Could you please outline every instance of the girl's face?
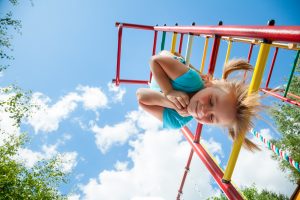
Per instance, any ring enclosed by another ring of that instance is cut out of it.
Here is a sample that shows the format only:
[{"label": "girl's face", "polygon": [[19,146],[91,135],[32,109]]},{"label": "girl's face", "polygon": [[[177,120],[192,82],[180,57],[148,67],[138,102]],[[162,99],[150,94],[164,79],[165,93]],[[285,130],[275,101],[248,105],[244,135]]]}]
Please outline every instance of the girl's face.
[{"label": "girl's face", "polygon": [[219,88],[210,86],[203,89],[196,93],[190,100],[190,102],[187,108],[188,113],[194,117],[199,123],[206,124],[228,125],[234,120],[236,110],[235,109],[235,103],[234,99],[230,93],[227,93]]}]

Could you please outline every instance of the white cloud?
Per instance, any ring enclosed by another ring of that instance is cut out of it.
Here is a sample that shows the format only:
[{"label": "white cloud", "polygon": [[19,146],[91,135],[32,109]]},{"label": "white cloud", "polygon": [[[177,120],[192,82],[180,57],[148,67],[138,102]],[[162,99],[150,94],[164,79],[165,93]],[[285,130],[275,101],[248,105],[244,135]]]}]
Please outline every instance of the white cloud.
[{"label": "white cloud", "polygon": [[27,167],[30,168],[34,166],[37,162],[43,159],[50,159],[53,157],[58,156],[58,158],[61,162],[59,166],[58,166],[63,172],[68,173],[72,171],[73,169],[77,164],[77,159],[78,153],[74,151],[72,152],[67,152],[59,153],[57,149],[60,145],[64,145],[66,140],[70,140],[70,135],[66,134],[64,136],[63,134],[63,139],[58,139],[58,140],[55,144],[49,145],[44,145],[43,144],[42,149],[39,153],[38,151],[33,151],[27,148],[20,148],[16,156],[15,157],[16,160],[22,163]]},{"label": "white cloud", "polygon": [[90,110],[94,110],[105,107],[107,106],[108,100],[106,96],[101,90],[100,88],[85,86],[79,86],[78,85],[77,90],[83,92],[81,95],[81,100],[83,103],[85,109]]},{"label": "white cloud", "polygon": [[97,147],[101,150],[102,153],[106,153],[109,149],[111,147],[116,144],[122,145],[123,144],[133,135],[137,133],[138,131],[133,120],[131,118],[127,117],[125,121],[121,123],[113,125],[113,126],[106,125],[102,128],[95,125],[92,126],[91,129],[95,134],[96,142]]},{"label": "white cloud", "polygon": [[127,170],[128,162],[123,162],[117,161],[114,166],[117,171],[123,171]]},{"label": "white cloud", "polygon": [[68,196],[68,200],[79,200],[80,199],[80,195],[78,194],[73,194]]},{"label": "white cloud", "polygon": [[19,150],[17,155],[18,155],[15,159],[23,163],[26,167],[30,168],[34,166],[38,161],[42,160],[45,156],[40,152],[35,152],[31,150],[26,148],[23,148]]},{"label": "white cloud", "polygon": [[42,131],[49,132],[57,130],[59,125],[60,121],[67,118],[69,116],[70,112],[74,111],[77,106],[77,101],[81,100],[78,94],[74,93],[70,93],[65,96],[59,101],[52,106],[47,105],[51,102],[50,98],[46,96],[41,93],[34,93],[32,96],[32,103],[39,106],[38,108],[34,108],[32,116],[28,119],[28,123],[33,126],[36,133],[41,130]]},{"label": "white cloud", "polygon": [[60,165],[58,166],[61,168],[62,172],[66,173],[70,173],[77,164],[77,156],[78,156],[77,152],[65,152],[67,153],[60,154],[60,160],[62,161]]},{"label": "white cloud", "polygon": [[[166,200],[176,198],[183,174],[184,170],[190,150],[190,146],[187,142],[182,140],[182,134],[178,131],[172,131],[149,128],[129,141],[131,148],[128,153],[132,168],[128,169],[127,161],[125,162],[116,161],[115,166],[115,170],[105,170],[100,173],[98,178],[90,179],[88,183],[80,187],[84,195],[82,198],[87,200],[100,199],[121,200],[125,199],[138,200]],[[191,171],[187,178],[184,189],[184,199],[204,199],[216,193],[216,192],[209,183],[211,182],[211,177],[209,173],[200,162],[199,159],[194,157],[191,165]],[[138,125],[145,127],[151,127],[143,123],[157,124],[157,122],[153,117],[149,117],[140,124],[139,117],[135,118],[140,115],[139,111],[134,111],[128,115],[124,123],[130,119],[136,122],[138,130],[144,129]],[[123,128],[121,133],[118,128],[118,134],[125,134],[131,130]],[[212,142],[208,141],[208,145],[215,146]],[[107,131],[112,134],[112,129]],[[111,127],[117,127],[120,123]],[[118,192],[115,192],[115,188],[118,188]],[[197,188],[201,188],[200,192]]]},{"label": "white cloud", "polygon": [[[272,151],[268,150],[262,143],[258,141],[258,139],[253,138],[253,142],[261,146],[262,152],[252,153],[247,151],[242,148],[233,174],[233,179],[238,186],[241,187],[250,186],[254,183],[256,184],[257,188],[262,189],[266,189],[277,193],[281,193],[290,196],[296,187],[287,179],[287,174],[282,172],[279,168],[278,162],[271,159]],[[267,133],[267,130],[263,130],[264,133]]]},{"label": "white cloud", "polygon": [[113,94],[112,98],[114,102],[121,102],[126,92],[125,88],[123,88],[120,86],[115,86],[115,84],[110,82],[107,85],[110,92],[114,93]]},{"label": "white cloud", "polygon": [[57,130],[61,121],[68,118],[72,112],[76,109],[79,103],[83,103],[83,108],[87,110],[93,110],[99,119],[99,114],[96,109],[107,108],[108,100],[106,95],[102,92],[100,88],[85,86],[79,86],[76,88],[77,92],[71,92],[62,97],[61,99],[52,105],[50,105],[51,99],[45,95],[41,93],[37,92],[32,95],[32,103],[39,107],[32,109],[33,113],[32,116],[28,119],[28,123],[33,127],[36,133],[40,131],[51,132]]},{"label": "white cloud", "polygon": [[157,130],[161,127],[162,123],[158,120],[154,118],[147,113],[140,109],[137,111],[132,111],[127,114],[124,122],[119,123],[112,126],[106,124],[104,127],[100,127],[93,123],[90,123],[91,129],[95,134],[96,141],[97,147],[102,151],[100,152],[105,153],[114,145],[122,145],[126,143],[133,135],[137,135],[138,129],[149,130]]}]

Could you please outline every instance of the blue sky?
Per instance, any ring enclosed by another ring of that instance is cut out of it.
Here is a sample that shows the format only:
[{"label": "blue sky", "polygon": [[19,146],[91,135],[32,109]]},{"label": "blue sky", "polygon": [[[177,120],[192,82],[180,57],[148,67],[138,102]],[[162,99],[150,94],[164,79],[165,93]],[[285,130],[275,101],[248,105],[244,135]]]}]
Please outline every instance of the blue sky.
[{"label": "blue sky", "polygon": [[[238,1],[189,1],[184,4],[180,1],[98,1],[94,0],[78,1],[55,1],[34,1],[32,7],[30,1],[23,1],[13,8],[7,1],[0,1],[0,12],[4,13],[11,10],[16,18],[22,21],[22,35],[14,34],[12,55],[16,58],[10,62],[10,66],[0,77],[2,86],[14,83],[24,89],[33,91],[33,100],[41,105],[43,110],[36,113],[32,118],[25,120],[21,130],[28,132],[32,139],[30,144],[20,153],[30,164],[41,158],[47,158],[58,153],[64,153],[68,164],[65,169],[71,172],[70,183],[60,188],[63,193],[73,192],[71,199],[160,199],[171,199],[176,196],[190,148],[180,133],[161,130],[160,123],[139,110],[135,96],[138,85],[122,85],[118,89],[109,84],[115,76],[117,45],[117,29],[114,25],[116,21],[149,25],[176,24],[188,25],[194,22],[200,25],[216,25],[220,19],[227,25],[266,25],[269,19],[276,19],[276,25],[300,25],[299,1],[244,1],[243,5]],[[259,188],[265,188],[291,195],[295,186],[288,182],[283,173],[279,172],[277,165],[270,157],[271,153],[266,150],[253,155],[243,151],[232,179],[241,187],[256,183]],[[152,50],[153,33],[144,31],[124,29],[123,34],[123,44],[121,76],[125,78],[142,79],[148,78],[149,70],[148,63]],[[206,198],[219,192],[206,170],[195,156],[184,193],[186,199]],[[202,134],[203,141],[218,159],[222,167],[226,165],[231,146],[231,142],[222,129],[214,127],[205,127]],[[285,83],[281,80],[289,75],[295,52],[280,49],[270,86],[277,86]],[[200,65],[204,38],[196,38],[193,46],[192,63],[196,66]],[[221,42],[215,75],[219,78],[225,57],[227,43]],[[278,134],[266,122],[256,121],[257,128],[270,137],[279,138]],[[248,45],[234,44],[230,57],[247,57]],[[254,47],[251,62],[254,66],[258,47]],[[166,49],[170,48],[171,34],[167,34]],[[255,163],[266,163],[258,170],[253,170]],[[265,104],[270,105],[276,100],[266,97]],[[267,66],[269,68],[274,49],[272,48]],[[265,114],[261,114],[271,123]],[[192,122],[191,129],[195,127]],[[207,68],[209,54],[206,63]]]}]

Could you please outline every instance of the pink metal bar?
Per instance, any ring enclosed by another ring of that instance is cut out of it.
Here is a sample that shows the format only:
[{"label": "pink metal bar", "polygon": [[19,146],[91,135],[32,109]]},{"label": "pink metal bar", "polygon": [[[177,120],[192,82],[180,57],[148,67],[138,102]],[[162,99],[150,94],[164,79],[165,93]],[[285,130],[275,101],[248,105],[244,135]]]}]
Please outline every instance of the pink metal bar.
[{"label": "pink metal bar", "polygon": [[222,171],[213,160],[200,143],[196,143],[195,144],[193,135],[189,129],[185,126],[185,127],[181,129],[181,130],[188,141],[192,147],[194,151],[199,157],[202,161],[219,186],[225,194],[229,200],[243,200],[242,196],[241,195],[231,183],[223,183],[222,181],[223,173]]},{"label": "pink metal bar", "polygon": [[[248,58],[247,59],[249,64],[251,59],[251,58],[254,44],[252,43],[251,42],[250,48],[248,54]],[[243,81],[245,84],[247,73],[247,71],[245,71],[244,74],[244,79],[243,80],[245,81]]]},{"label": "pink metal bar", "polygon": [[[186,179],[187,173],[189,169],[190,165],[193,155],[194,152],[193,149],[192,147],[189,158],[186,165],[185,170],[181,183],[180,187],[178,191],[177,200],[180,200],[180,196],[181,196],[184,185]],[[202,127],[203,125],[199,123],[198,124],[196,132],[194,139],[195,144],[196,143],[199,143],[202,130]]]},{"label": "pink metal bar", "polygon": [[268,76],[268,77],[265,87],[268,88],[268,87],[272,73],[276,59],[278,51],[278,47],[276,47],[272,61],[270,69]]},{"label": "pink metal bar", "polygon": [[115,25],[117,28],[121,23],[123,27],[126,28],[142,29],[143,30],[154,30],[154,27],[152,26],[146,25],[142,25],[136,24],[126,23],[116,22]]},{"label": "pink metal bar", "polygon": [[248,53],[248,57],[247,60],[248,58],[248,63],[250,63],[251,58],[254,44],[252,43],[250,46],[250,48]]},{"label": "pink metal bar", "polygon": [[[135,84],[147,84],[150,82],[147,80],[132,80],[124,79],[120,79],[118,80],[120,85],[120,83]],[[113,79],[112,82],[115,83],[116,83],[117,80],[115,79]]]},{"label": "pink metal bar", "polygon": [[116,86],[118,86],[120,82],[119,83],[120,77],[120,66],[121,52],[122,36],[123,25],[121,24],[119,24],[118,27],[118,44],[117,59],[116,75],[116,79],[115,80]]},{"label": "pink metal bar", "polygon": [[283,101],[284,101],[297,106],[300,107],[300,102],[295,101],[290,99],[286,97],[284,97],[280,95],[275,93],[263,88],[259,89],[263,92],[275,97],[282,100]]},{"label": "pink metal bar", "polygon": [[[154,31],[154,39],[153,43],[152,56],[156,54],[156,50],[157,38],[157,31]],[[152,73],[150,70],[150,77],[149,82],[151,82],[152,78]]]},{"label": "pink metal bar", "polygon": [[200,138],[202,130],[203,124],[199,123],[197,125],[196,133],[194,138],[194,142],[200,143],[198,142],[200,142]]},{"label": "pink metal bar", "polygon": [[210,61],[209,65],[208,74],[213,75],[214,73],[217,57],[220,43],[220,41],[221,37],[216,35],[214,41],[211,53]]},{"label": "pink metal bar", "polygon": [[182,51],[183,35],[184,37],[184,35],[185,34],[181,33],[180,37],[179,50],[180,55]]},{"label": "pink metal bar", "polygon": [[175,26],[158,26],[153,28],[158,31],[174,32],[183,33],[206,34],[211,35],[230,36],[247,37],[265,39],[273,41],[300,42],[300,26],[233,26],[222,26],[179,26],[181,27]]},{"label": "pink metal bar", "polygon": [[181,182],[180,187],[178,191],[178,194],[176,199],[179,200],[180,200],[180,196],[181,196],[183,192],[182,192],[186,178],[190,168],[190,165],[193,155],[194,152],[193,149],[191,149],[189,157],[186,165],[184,174]]}]

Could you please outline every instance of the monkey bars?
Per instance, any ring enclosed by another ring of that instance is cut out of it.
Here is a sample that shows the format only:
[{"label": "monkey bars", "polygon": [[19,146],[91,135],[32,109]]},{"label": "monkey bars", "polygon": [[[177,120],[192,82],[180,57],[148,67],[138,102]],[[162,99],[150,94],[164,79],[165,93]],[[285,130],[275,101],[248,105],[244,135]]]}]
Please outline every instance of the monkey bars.
[{"label": "monkey bars", "polygon": [[[274,26],[274,20],[270,20],[267,26],[231,26],[225,25],[220,21],[217,26],[199,26],[194,23],[190,26],[180,26],[176,24],[175,26],[152,26],[115,22],[118,29],[118,49],[117,56],[116,77],[112,80],[117,86],[124,83],[135,84],[148,84],[152,77],[151,72],[149,80],[142,80],[122,79],[120,73],[121,46],[122,42],[122,32],[124,28],[129,28],[145,30],[154,32],[152,55],[156,54],[157,38],[158,32],[162,32],[160,51],[165,48],[166,32],[173,32],[170,52],[174,53],[176,48],[177,37],[180,33],[180,39],[178,52],[181,53],[182,49],[183,37],[188,34],[188,38],[185,59],[188,64],[191,56],[193,42],[196,36],[204,37],[205,41],[200,68],[201,74],[203,71],[207,52],[208,42],[210,38],[214,39],[210,56],[210,60],[207,73],[213,76],[221,39],[229,41],[226,57],[225,61],[229,60],[231,47],[233,42],[241,42],[250,44],[248,55],[248,63],[251,58],[253,46],[258,45],[260,46],[254,72],[251,81],[248,94],[259,91],[259,90],[282,100],[300,107],[300,103],[294,98],[299,96],[288,92],[288,86],[284,91],[284,95],[277,94],[276,92],[268,87],[277,56],[278,50],[281,48],[298,51],[294,63],[289,82],[291,81],[294,71],[295,66],[299,63],[300,37],[300,26]],[[221,169],[199,141],[202,129],[202,125],[198,124],[195,135],[186,127],[182,128],[181,130],[191,146],[191,151],[186,165],[184,174],[178,192],[177,199],[179,200],[182,193],[185,181],[190,165],[192,158],[195,152],[202,161],[224,193],[230,199],[243,199],[243,197],[231,183],[231,178],[244,138],[239,138],[234,141],[230,157],[229,157],[225,173]],[[267,81],[265,88],[261,87],[261,83],[269,53],[271,47],[275,47],[275,50]],[[293,97],[293,99],[288,98]]]}]

